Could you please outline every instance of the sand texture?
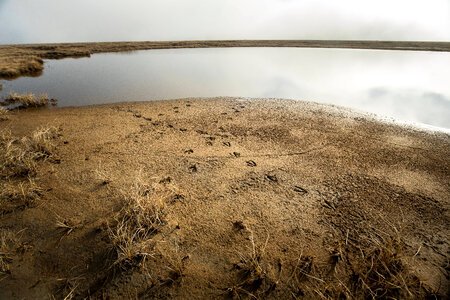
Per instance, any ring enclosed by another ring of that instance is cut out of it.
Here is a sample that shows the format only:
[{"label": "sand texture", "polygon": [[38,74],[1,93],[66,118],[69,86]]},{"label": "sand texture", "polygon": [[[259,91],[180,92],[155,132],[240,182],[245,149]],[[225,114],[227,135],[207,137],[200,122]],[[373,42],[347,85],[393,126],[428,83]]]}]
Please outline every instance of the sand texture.
[{"label": "sand texture", "polygon": [[[373,257],[393,248],[401,254],[393,254],[392,268],[401,268],[420,283],[410,296],[424,297],[433,294],[444,296],[448,293],[449,257],[450,139],[448,134],[424,132],[381,123],[348,110],[301,101],[223,98],[141,102],[75,108],[15,110],[1,116],[0,130],[10,132],[18,139],[41,127],[56,127],[58,134],[54,138],[55,148],[52,158],[37,161],[37,170],[33,178],[40,187],[39,195],[25,205],[14,204],[11,197],[2,199],[1,230],[15,236],[16,244],[10,247],[6,261],[8,268],[0,278],[0,299],[85,297],[114,299],[129,298],[173,298],[178,299],[255,298],[284,299],[353,296],[357,298],[370,297],[370,292],[362,290],[365,284],[373,284]],[[164,200],[161,219],[145,240],[145,253],[121,259],[117,251],[117,241],[111,238],[121,220],[127,192],[135,186],[138,179],[153,186],[140,195]],[[390,295],[407,297],[391,286]],[[380,296],[378,289],[372,288],[373,293]],[[406,277],[391,278],[400,282]]]}]

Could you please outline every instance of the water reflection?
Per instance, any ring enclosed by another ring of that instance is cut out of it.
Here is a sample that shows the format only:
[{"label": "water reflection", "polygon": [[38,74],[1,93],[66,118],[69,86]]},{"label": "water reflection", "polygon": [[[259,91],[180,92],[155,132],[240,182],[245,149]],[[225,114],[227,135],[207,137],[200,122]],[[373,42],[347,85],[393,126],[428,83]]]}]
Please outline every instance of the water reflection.
[{"label": "water reflection", "polygon": [[59,99],[59,106],[85,105],[123,101],[140,101],[189,97],[235,96],[289,98],[335,104],[393,117],[404,121],[424,123],[436,126],[450,128],[450,87],[448,80],[450,73],[450,53],[320,49],[235,48],[231,49],[181,49],[142,51],[129,54],[120,53],[95,55],[90,58],[55,60],[46,61],[44,73],[40,78],[20,78],[11,82],[3,81],[3,95],[9,91],[22,92],[45,93]]}]

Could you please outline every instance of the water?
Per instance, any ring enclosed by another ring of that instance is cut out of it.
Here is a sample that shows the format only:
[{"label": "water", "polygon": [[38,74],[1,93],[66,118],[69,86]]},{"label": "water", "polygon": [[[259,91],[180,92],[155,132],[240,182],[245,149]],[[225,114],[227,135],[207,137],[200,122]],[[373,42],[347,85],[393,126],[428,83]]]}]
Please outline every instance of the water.
[{"label": "water", "polygon": [[23,77],[13,81],[3,81],[3,96],[11,91],[18,92],[47,93],[50,97],[59,99],[59,106],[77,106],[127,101],[143,101],[192,97],[204,97],[227,96],[265,98],[285,98],[312,101],[339,105],[395,118],[402,121],[422,123],[450,129],[450,53],[362,50],[275,48],[233,48],[229,49],[181,49],[141,51],[130,53],[97,54],[89,58],[54,60],[46,61],[43,75],[37,78]]}]

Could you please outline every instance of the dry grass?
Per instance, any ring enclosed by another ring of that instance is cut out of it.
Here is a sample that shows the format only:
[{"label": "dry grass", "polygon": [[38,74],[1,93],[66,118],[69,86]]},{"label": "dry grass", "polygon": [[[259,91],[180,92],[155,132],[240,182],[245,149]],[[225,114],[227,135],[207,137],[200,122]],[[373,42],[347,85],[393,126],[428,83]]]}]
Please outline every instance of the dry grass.
[{"label": "dry grass", "polygon": [[[276,297],[280,291],[282,296],[286,290],[293,299],[307,298],[308,299],[419,299],[435,296],[432,292],[423,287],[420,280],[404,262],[406,250],[404,242],[399,231],[390,234],[362,237],[348,241],[336,243],[330,251],[328,259],[319,259],[311,253],[303,255],[303,252],[294,262],[288,263],[279,261],[277,271],[265,256],[268,239],[262,245],[255,242],[253,234],[249,229],[251,246],[248,251],[240,255],[240,261],[234,266],[238,271],[235,284],[224,291],[233,298],[263,299],[270,294]],[[282,273],[282,265],[287,269]]]},{"label": "dry grass", "polygon": [[385,238],[373,239],[371,247],[365,250],[360,249],[361,254],[353,264],[353,270],[357,280],[355,283],[354,293],[358,296],[362,296],[368,298],[417,298],[422,296],[425,291],[422,287],[419,278],[412,273],[404,263],[403,260],[405,249],[405,245],[403,239],[398,236],[392,236]]},{"label": "dry grass", "polygon": [[3,121],[8,120],[7,115],[7,110],[4,109],[0,107],[0,121]]},{"label": "dry grass", "polygon": [[9,52],[8,49],[3,48],[0,52],[0,75],[2,78],[6,78],[10,79],[19,77],[23,75],[38,75],[42,72],[44,67],[42,58],[38,57],[32,53],[28,53],[23,51]]},{"label": "dry grass", "polygon": [[54,148],[53,140],[57,135],[57,129],[53,127],[49,128],[42,128],[35,131],[28,137],[24,137],[20,139],[13,138],[10,132],[4,132],[0,136],[0,213],[7,213],[19,208],[24,208],[29,206],[42,195],[43,189],[38,185],[33,177],[37,174],[37,161],[54,158]]},{"label": "dry grass", "polygon": [[[13,260],[13,256],[18,246],[19,239],[18,237],[19,233],[15,235],[13,232],[6,230],[0,230],[0,274],[10,274],[10,265]],[[2,279],[0,277],[0,282]]]},{"label": "dry grass", "polygon": [[79,287],[84,279],[84,277],[80,276],[75,276],[77,277],[63,278],[58,278],[57,281],[57,290],[55,294],[49,295],[49,298],[54,299],[59,299],[68,300],[72,299],[77,296],[76,292]]},{"label": "dry grass", "polygon": [[41,196],[43,189],[37,184],[33,178],[28,177],[26,181],[17,181],[13,182],[9,181],[5,182],[0,182],[0,186],[2,189],[0,192],[0,214],[2,213],[9,212],[14,209],[19,208],[24,208],[29,206]]},{"label": "dry grass", "polygon": [[292,294],[294,298],[306,296],[314,298],[331,299],[413,299],[434,296],[431,292],[425,289],[418,278],[404,262],[405,245],[402,238],[398,235],[389,235],[385,237],[372,237],[363,242],[369,242],[369,246],[353,245],[341,243],[330,252],[330,261],[320,262],[312,255],[299,256],[288,283],[292,286]]},{"label": "dry grass", "polygon": [[26,94],[10,93],[4,100],[1,104],[4,105],[13,105],[17,104],[18,106],[23,108],[47,106],[50,102],[49,98],[47,94],[42,94],[38,96],[38,97],[31,93]]},{"label": "dry grass", "polygon": [[168,214],[166,201],[174,195],[174,189],[172,183],[166,183],[154,182],[139,175],[135,183],[130,190],[124,193],[126,204],[115,227],[109,230],[111,240],[116,251],[117,257],[115,264],[124,267],[132,266],[140,263],[153,254],[154,243],[152,238],[158,231],[160,227],[166,224]]},{"label": "dry grass", "polygon": [[55,127],[49,127],[45,128],[41,128],[33,132],[30,138],[26,138],[22,139],[22,143],[29,152],[33,152],[38,154],[39,158],[48,158],[54,155],[55,146],[53,141],[58,135],[58,129]]},{"label": "dry grass", "polygon": [[57,219],[55,224],[57,229],[58,229],[65,234],[63,235],[68,235],[76,229],[76,225],[70,220],[65,219],[59,216],[57,216]]},{"label": "dry grass", "polygon": [[11,234],[10,232],[1,231],[0,234],[0,273],[4,274],[8,274],[10,273],[10,269],[9,264],[10,264],[12,260],[12,256],[10,252],[10,245],[9,245],[12,239]]},{"label": "dry grass", "polygon": [[0,136],[0,177],[6,178],[28,176],[32,176],[36,174],[36,162],[43,159],[52,158],[55,147],[52,140],[57,136],[57,129],[53,127],[49,128],[42,128],[32,133],[31,137],[24,137],[20,140],[12,137],[11,133],[5,132]]},{"label": "dry grass", "polygon": [[240,259],[239,263],[235,264],[235,268],[238,269],[238,282],[225,291],[233,298],[241,298],[242,296],[256,299],[263,298],[272,292],[278,286],[278,281],[275,277],[270,264],[264,261],[264,256],[269,239],[268,235],[264,244],[257,244],[254,239],[253,232],[249,230],[250,234],[250,238],[251,246],[248,252],[239,255]]}]

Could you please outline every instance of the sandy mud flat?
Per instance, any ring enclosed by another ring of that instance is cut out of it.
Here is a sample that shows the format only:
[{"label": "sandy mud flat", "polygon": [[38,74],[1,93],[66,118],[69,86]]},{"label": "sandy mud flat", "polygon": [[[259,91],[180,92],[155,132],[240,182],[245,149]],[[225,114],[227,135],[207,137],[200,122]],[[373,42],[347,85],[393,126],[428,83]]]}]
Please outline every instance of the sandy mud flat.
[{"label": "sandy mud flat", "polygon": [[14,110],[0,116],[3,152],[13,154],[21,149],[30,162],[13,171],[17,164],[3,156],[0,226],[2,238],[1,249],[0,298],[124,298],[286,298],[321,298],[421,297],[448,294],[449,256],[450,136],[444,133],[422,131],[379,122],[366,116],[336,107],[298,101],[266,99],[215,98],[113,104],[74,108]]}]

